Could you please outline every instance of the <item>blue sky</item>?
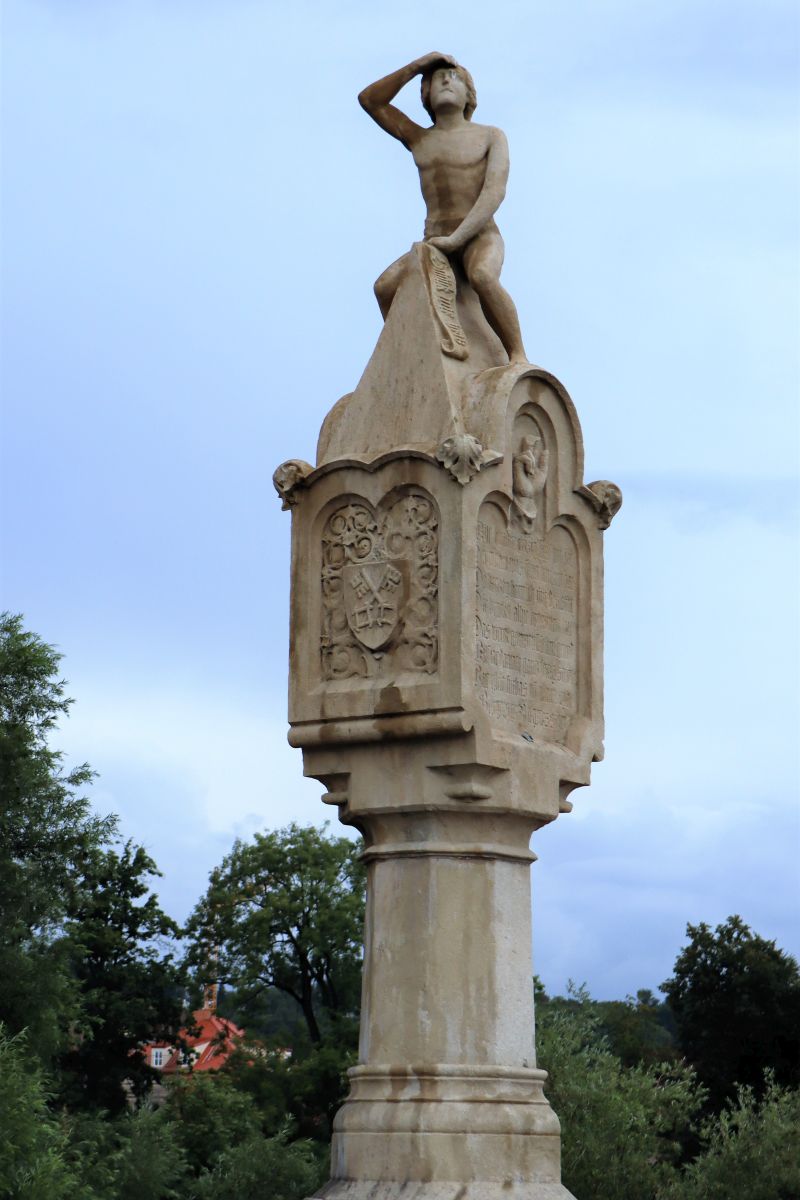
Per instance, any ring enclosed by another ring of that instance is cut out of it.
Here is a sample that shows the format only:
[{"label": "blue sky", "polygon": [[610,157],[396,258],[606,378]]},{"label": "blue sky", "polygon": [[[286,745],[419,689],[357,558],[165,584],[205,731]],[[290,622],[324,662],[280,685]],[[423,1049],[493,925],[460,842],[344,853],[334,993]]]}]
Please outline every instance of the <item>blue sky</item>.
[{"label": "blue sky", "polygon": [[[381,329],[371,281],[421,233],[422,203],[410,156],[368,120],[354,99],[363,85],[432,48],[452,53],[472,70],[478,90],[477,120],[504,127],[512,149],[510,190],[498,218],[508,249],[504,280],[518,304],[529,354],[568,386],[584,425],[587,479],[610,478],[622,485],[626,504],[606,537],[606,761],[594,768],[592,788],[574,794],[575,810],[534,839],[535,968],[552,991],[575,978],[603,998],[656,986],[669,974],[688,921],[716,923],[736,911],[761,934],[798,954],[797,528],[799,248],[798,19],[792,3],[616,1],[473,4],[257,3],[244,0],[6,0],[3,9],[3,603],[62,651],[75,707],[57,742],[99,770],[94,803],[121,815],[124,832],[147,845],[163,870],[162,903],[182,919],[236,835],[329,817],[286,739],[289,520],[272,492],[271,470],[288,457],[311,459],[326,410],[356,383]],[[409,113],[420,114],[414,87],[401,97]]]}]

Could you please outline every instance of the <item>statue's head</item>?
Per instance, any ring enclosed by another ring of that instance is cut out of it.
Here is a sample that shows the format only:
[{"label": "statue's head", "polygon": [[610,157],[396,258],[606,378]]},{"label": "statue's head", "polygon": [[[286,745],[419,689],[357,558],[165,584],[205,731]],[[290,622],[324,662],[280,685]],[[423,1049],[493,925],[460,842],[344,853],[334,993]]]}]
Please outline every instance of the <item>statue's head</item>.
[{"label": "statue's head", "polygon": [[461,103],[464,119],[470,120],[477,105],[475,85],[469,72],[460,65],[452,66],[445,63],[423,73],[421,84],[421,98],[423,106],[430,116],[435,121],[437,108],[445,104],[450,108],[456,100]]}]

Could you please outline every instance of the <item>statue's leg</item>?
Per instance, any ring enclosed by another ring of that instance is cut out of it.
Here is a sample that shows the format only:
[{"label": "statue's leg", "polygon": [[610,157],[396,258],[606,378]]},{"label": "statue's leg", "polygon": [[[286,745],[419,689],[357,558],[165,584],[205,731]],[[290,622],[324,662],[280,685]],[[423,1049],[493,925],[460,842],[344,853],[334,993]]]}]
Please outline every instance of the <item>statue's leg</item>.
[{"label": "statue's leg", "polygon": [[391,264],[380,276],[374,285],[374,290],[383,319],[385,320],[393,299],[407,268],[409,256],[408,252]]},{"label": "statue's leg", "polygon": [[466,246],[462,254],[464,269],[470,284],[478,295],[487,320],[499,337],[512,362],[527,361],[516,308],[512,299],[499,282],[504,256],[504,246],[502,237],[495,227],[481,232]]}]

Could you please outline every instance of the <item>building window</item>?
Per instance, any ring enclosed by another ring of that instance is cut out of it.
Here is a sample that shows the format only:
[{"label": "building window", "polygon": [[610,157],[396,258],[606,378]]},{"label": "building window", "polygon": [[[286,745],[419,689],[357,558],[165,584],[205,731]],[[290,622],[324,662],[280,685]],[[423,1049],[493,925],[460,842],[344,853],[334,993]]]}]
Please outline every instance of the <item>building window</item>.
[{"label": "building window", "polygon": [[155,1068],[161,1068],[164,1064],[165,1051],[162,1049],[153,1049],[152,1054],[152,1066]]}]

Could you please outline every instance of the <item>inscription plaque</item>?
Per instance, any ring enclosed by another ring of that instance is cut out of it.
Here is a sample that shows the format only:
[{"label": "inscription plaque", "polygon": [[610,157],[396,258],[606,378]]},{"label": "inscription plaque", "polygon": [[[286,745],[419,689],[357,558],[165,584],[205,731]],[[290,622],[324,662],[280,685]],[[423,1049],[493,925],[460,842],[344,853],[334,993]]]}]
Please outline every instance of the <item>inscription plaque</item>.
[{"label": "inscription plaque", "polygon": [[476,693],[495,727],[511,732],[526,733],[545,741],[564,742],[571,720],[578,710],[578,561],[576,545],[567,529],[557,525],[539,538],[507,527],[504,516],[495,505],[484,503],[479,513],[476,588]]}]

